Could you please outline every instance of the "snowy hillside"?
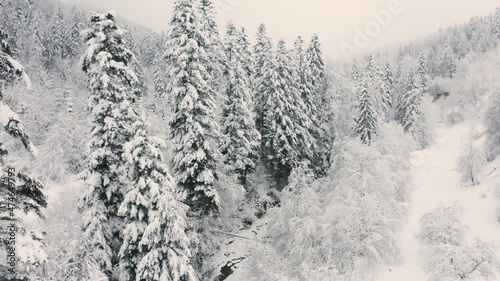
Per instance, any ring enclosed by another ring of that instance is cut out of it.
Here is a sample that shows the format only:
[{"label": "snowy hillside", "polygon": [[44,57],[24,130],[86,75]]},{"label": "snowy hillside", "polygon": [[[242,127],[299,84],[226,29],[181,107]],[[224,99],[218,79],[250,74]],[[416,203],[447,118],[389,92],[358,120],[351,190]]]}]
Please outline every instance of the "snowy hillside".
[{"label": "snowy hillside", "polygon": [[[164,34],[131,23],[113,11],[90,12],[67,1],[45,0],[0,0],[0,172],[0,281],[365,281],[408,281],[500,280],[500,43],[500,7],[488,15],[472,17],[468,22],[443,29],[424,40],[401,46],[398,51],[360,52],[352,59],[327,63],[323,38],[313,31],[307,37],[271,38],[277,25],[260,24],[254,31],[233,22],[221,22],[219,2],[211,0],[175,0]],[[117,6],[126,5],[124,1],[115,1]]]},{"label": "snowy hillside", "polygon": [[[462,176],[458,170],[459,162],[465,140],[475,135],[475,139],[484,134],[484,127],[473,120],[468,120],[457,125],[450,126],[440,123],[433,134],[435,143],[426,149],[413,152],[409,161],[412,163],[411,174],[412,190],[408,204],[408,219],[402,226],[398,236],[402,259],[400,263],[385,266],[374,276],[372,280],[395,281],[403,280],[414,281],[428,280],[424,267],[425,262],[428,258],[424,247],[417,237],[421,229],[421,218],[441,204],[458,204],[464,208],[464,216],[461,221],[470,231],[471,236],[500,245],[500,224],[495,211],[500,203],[499,197],[500,171],[498,167],[500,159],[487,164],[481,172],[482,184],[472,187],[462,182]],[[224,256],[217,259],[222,263],[226,261],[236,261],[230,276],[226,280],[230,281],[243,280],[253,280],[251,270],[248,265],[248,254],[252,248],[259,244],[266,243],[261,237],[263,231],[259,225],[258,229],[239,232],[239,235],[258,239],[249,241],[237,237],[230,239],[231,243],[223,248]],[[484,137],[480,137],[475,143],[479,146],[484,145]],[[261,223],[267,223],[264,219]],[[500,253],[496,253],[500,259]],[[480,278],[476,280],[485,280]]]}]

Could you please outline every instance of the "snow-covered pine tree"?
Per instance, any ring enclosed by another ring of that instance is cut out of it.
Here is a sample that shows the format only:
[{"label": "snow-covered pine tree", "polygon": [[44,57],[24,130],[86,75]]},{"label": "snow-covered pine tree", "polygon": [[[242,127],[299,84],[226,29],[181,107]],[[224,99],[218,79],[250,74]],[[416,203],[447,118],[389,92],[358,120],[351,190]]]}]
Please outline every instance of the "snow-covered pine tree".
[{"label": "snow-covered pine tree", "polygon": [[[28,268],[39,267],[46,261],[47,256],[44,250],[44,237],[40,232],[33,230],[29,230],[22,220],[22,214],[34,213],[38,217],[43,218],[42,209],[46,208],[47,204],[46,197],[43,192],[44,186],[41,182],[22,172],[18,171],[3,159],[10,152],[0,144],[0,223],[14,223],[18,234],[16,241],[16,251],[22,253],[20,260],[21,263],[27,263]],[[26,150],[33,156],[37,157],[37,151],[23,127],[19,117],[3,100],[2,90],[4,85],[20,78],[25,82],[27,87],[31,88],[31,83],[22,65],[16,60],[12,58],[13,53],[7,41],[8,37],[1,29],[0,31],[0,124],[6,133],[15,138],[21,141]],[[6,278],[13,277],[17,277],[21,278],[21,272],[22,268],[18,268],[18,272],[14,272],[13,276],[2,276]],[[10,245],[3,241],[0,245],[0,247],[6,247]]]},{"label": "snow-covered pine tree", "polygon": [[177,184],[187,205],[191,207],[191,211],[205,215],[217,213],[219,209],[219,196],[213,185],[217,179],[216,164],[218,153],[215,142],[220,133],[215,120],[215,113],[214,92],[209,82],[211,78],[205,66],[210,64],[206,51],[208,47],[204,37],[201,21],[193,10],[193,0],[177,0],[174,5],[174,9],[166,44],[166,58],[169,78],[167,89],[172,93],[174,101],[173,107],[174,115],[171,124],[173,143],[173,162]]},{"label": "snow-covered pine tree", "polygon": [[297,86],[303,100],[307,107],[307,114],[312,118],[310,119],[316,120],[317,108],[318,103],[317,98],[315,95],[316,88],[314,85],[314,80],[311,67],[312,64],[309,64],[309,62],[306,51],[304,48],[304,42],[302,38],[298,37],[294,43],[293,54],[293,61],[295,69],[297,76]]},{"label": "snow-covered pine tree", "polygon": [[319,105],[315,91],[317,90],[314,84],[314,79],[312,74],[311,65],[308,59],[307,53],[304,47],[304,42],[300,36],[295,40],[292,57],[292,62],[296,78],[294,78],[295,84],[306,107],[305,111],[311,122],[309,129],[310,134],[315,138],[312,149],[313,153],[313,157],[311,159],[312,169],[318,174],[323,174],[327,171],[330,153],[332,140],[327,138],[329,135],[325,133],[321,126],[321,121],[325,119],[332,119],[330,115],[331,111],[329,107],[324,105],[321,106],[325,112],[319,112],[318,107]]},{"label": "snow-covered pine tree", "polygon": [[313,125],[311,120],[307,114],[307,108],[302,99],[299,91],[294,80],[295,76],[291,58],[286,48],[284,40],[280,40],[277,47],[275,62],[275,69],[270,65],[269,73],[264,74],[266,82],[264,84],[268,83],[267,91],[269,91],[264,121],[268,127],[265,132],[265,155],[269,155],[269,159],[272,166],[273,174],[279,188],[285,186],[289,175],[293,168],[297,166],[299,162],[305,161],[309,161],[313,155],[313,145],[315,141],[313,136],[309,132],[309,128]]},{"label": "snow-covered pine tree", "polygon": [[328,106],[330,102],[327,91],[327,81],[325,64],[322,56],[321,45],[318,35],[314,34],[311,39],[310,43],[307,50],[307,56],[310,66],[311,73],[313,78],[313,85],[315,89],[316,99],[318,103],[317,107],[321,115],[324,113],[328,112]]},{"label": "snow-covered pine tree", "polygon": [[438,64],[438,69],[437,71],[439,76],[447,78],[453,78],[456,72],[457,68],[457,59],[455,56],[451,47],[445,47],[444,49],[440,50],[439,51],[437,59],[438,61],[437,66]]},{"label": "snow-covered pine tree", "polygon": [[419,76],[419,82],[420,87],[419,88],[422,93],[427,93],[428,75],[428,71],[427,62],[424,53],[421,53],[421,54],[419,58],[419,63],[417,71]]},{"label": "snow-covered pine tree", "polygon": [[252,86],[252,80],[254,79],[250,79],[254,76],[254,63],[255,65],[254,59],[252,53],[250,49],[250,43],[248,39],[248,35],[246,34],[246,30],[243,26],[241,29],[240,36],[240,43],[242,51],[241,51],[243,58],[243,66],[249,78],[249,84],[251,90]]},{"label": "snow-covered pine tree", "polygon": [[80,33],[84,28],[85,17],[82,11],[75,6],[71,10],[69,22],[68,35],[66,39],[67,41],[66,45],[67,45],[67,57],[73,57],[80,53],[81,53],[82,44],[81,41]]},{"label": "snow-covered pine tree", "polygon": [[64,19],[62,9],[59,5],[45,32],[45,39],[43,43],[43,57],[46,68],[52,67],[56,64],[58,60],[65,58],[67,54],[66,53],[67,28]]},{"label": "snow-covered pine tree", "polygon": [[157,54],[153,62],[153,79],[155,95],[155,99],[152,106],[154,112],[158,114],[164,118],[167,111],[167,106],[171,105],[171,97],[167,95],[167,86],[165,81],[166,71],[167,66],[166,65],[163,54]]},{"label": "snow-covered pine tree", "polygon": [[222,95],[224,88],[224,83],[225,79],[223,76],[223,72],[225,60],[224,55],[224,48],[221,41],[216,20],[216,10],[214,6],[213,0],[200,0],[198,9],[199,13],[199,19],[204,37],[198,40],[205,40],[206,48],[205,50],[208,57],[208,62],[205,66],[211,78],[209,82],[216,95]]},{"label": "snow-covered pine tree", "polygon": [[366,79],[367,80],[363,82],[368,82],[368,91],[372,93],[373,98],[373,102],[380,121],[385,120],[390,120],[392,117],[392,98],[388,95],[389,91],[386,84],[384,80],[384,73],[376,64],[373,55],[369,54],[366,59],[366,65],[364,70],[364,74]]},{"label": "snow-covered pine tree", "polygon": [[392,115],[393,111],[393,105],[394,105],[393,101],[394,93],[393,94],[394,88],[394,77],[393,72],[391,66],[389,62],[387,62],[383,71],[382,77],[384,85],[385,85],[385,94],[383,98],[383,101],[386,106],[390,109],[390,116],[386,116],[392,119],[393,117]]},{"label": "snow-covered pine tree", "polygon": [[273,54],[273,48],[271,40],[267,35],[265,24],[261,24],[256,35],[256,42],[254,46],[253,51],[255,62],[253,81],[254,104],[255,120],[256,128],[259,132],[261,136],[261,155],[264,160],[268,157],[263,153],[263,148],[265,144],[265,138],[263,137],[267,135],[266,129],[267,127],[264,122],[264,118],[267,111],[267,100],[270,92],[271,82],[273,78],[274,68],[275,68]]},{"label": "snow-covered pine tree", "polygon": [[223,129],[224,139],[221,151],[224,156],[224,163],[229,167],[229,172],[237,174],[241,184],[246,187],[247,175],[255,170],[260,144],[260,134],[255,128],[255,124],[252,119],[251,112],[252,99],[251,90],[249,86],[249,75],[248,70],[244,68],[248,64],[247,44],[241,39],[242,35],[231,22],[226,29],[227,31],[224,44],[227,61],[224,75],[227,79],[226,100],[223,112]]},{"label": "snow-covered pine tree", "polygon": [[488,160],[492,160],[496,158],[500,153],[500,95],[498,94],[493,96],[488,109],[486,113],[485,124],[486,122],[486,147]]},{"label": "snow-covered pine tree", "polygon": [[405,86],[404,91],[396,110],[396,119],[402,126],[405,132],[412,134],[418,146],[421,148],[425,147],[427,144],[425,128],[426,124],[424,113],[422,109],[423,103],[423,95],[412,71],[409,71],[405,76],[404,83]]},{"label": "snow-covered pine tree", "polygon": [[351,78],[354,82],[356,86],[361,82],[361,77],[362,75],[359,68],[358,64],[356,60],[354,60],[351,71]]},{"label": "snow-covered pine tree", "polygon": [[496,8],[493,20],[493,26],[492,30],[494,35],[496,35],[496,37],[500,39],[500,7]]},{"label": "snow-covered pine tree", "polygon": [[357,116],[355,120],[355,127],[353,133],[362,143],[369,145],[375,141],[378,134],[379,118],[379,111],[377,107],[377,102],[373,88],[373,77],[365,73],[361,76],[361,81],[357,89]]},{"label": "snow-covered pine tree", "polygon": [[29,19],[29,13],[32,9],[33,4],[32,1],[24,0],[20,0],[18,1],[3,1],[0,3],[0,7],[2,15],[2,19],[0,21],[0,25],[4,31],[4,32],[10,34],[11,38],[16,38],[16,40],[11,42],[11,47],[17,50],[19,50],[22,46],[21,42],[17,42],[22,40],[28,25]]},{"label": "snow-covered pine tree", "polygon": [[131,105],[132,101],[137,97],[136,91],[137,77],[131,67],[133,55],[125,46],[124,31],[116,25],[114,15],[109,12],[104,14],[94,13],[90,16],[91,27],[83,31],[82,35],[87,45],[87,49],[81,59],[82,70],[88,75],[90,92],[89,107],[92,117],[92,130],[89,142],[88,162],[85,172],[85,181],[88,190],[82,199],[83,225],[89,250],[95,251],[99,258],[101,270],[110,276],[113,268],[118,262],[118,253],[121,243],[121,232],[124,219],[118,216],[118,209],[123,200],[127,185],[122,176],[126,166],[126,162],[123,158],[123,145],[129,141],[132,136],[131,126],[137,120],[137,116]]},{"label": "snow-covered pine tree", "polygon": [[124,145],[124,157],[131,167],[128,173],[131,185],[119,209],[119,215],[124,216],[126,223],[122,233],[123,241],[119,254],[120,258],[120,265],[124,272],[123,279],[132,281],[146,280],[157,281],[161,280],[190,281],[198,280],[190,263],[189,240],[185,232],[186,223],[175,196],[175,181],[170,174],[167,166],[164,161],[161,149],[165,149],[165,144],[161,139],[149,136],[144,118],[142,116],[134,125],[135,134],[132,140]]}]

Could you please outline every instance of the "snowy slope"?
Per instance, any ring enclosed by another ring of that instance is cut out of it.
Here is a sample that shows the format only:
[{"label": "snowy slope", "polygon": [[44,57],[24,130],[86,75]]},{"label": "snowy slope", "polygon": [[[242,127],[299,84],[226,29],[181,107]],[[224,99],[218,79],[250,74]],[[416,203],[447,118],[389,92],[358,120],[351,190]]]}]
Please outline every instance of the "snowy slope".
[{"label": "snowy slope", "polygon": [[216,258],[218,271],[220,272],[217,281],[223,280],[228,281],[239,281],[248,280],[248,276],[250,276],[249,267],[249,257],[251,249],[257,245],[257,244],[264,243],[263,233],[267,224],[267,219],[265,216],[264,218],[255,222],[249,229],[243,230],[237,233],[238,236],[227,236],[229,237],[225,245],[223,245],[221,250]]},{"label": "snowy slope", "polygon": [[481,185],[474,187],[466,187],[461,181],[461,176],[457,171],[461,148],[465,139],[476,133],[477,128],[468,122],[449,128],[439,128],[436,144],[421,152],[415,152],[412,158],[413,165],[412,170],[414,185],[414,190],[411,201],[410,212],[407,224],[403,228],[400,239],[403,262],[399,265],[388,266],[381,271],[376,280],[385,281],[399,280],[412,281],[421,281],[427,279],[422,269],[422,248],[415,236],[419,232],[420,224],[420,218],[426,213],[431,211],[441,202],[459,202],[466,210],[465,216],[462,222],[470,228],[472,235],[482,239],[494,242],[496,245],[500,245],[500,224],[496,220],[494,213],[497,203],[495,197],[494,188],[498,180],[500,172],[491,173],[498,163],[490,163],[485,169],[485,176]]},{"label": "snowy slope", "polygon": [[[465,208],[466,212],[462,222],[470,228],[471,235],[486,241],[491,241],[500,247],[500,223],[496,221],[495,210],[500,203],[496,198],[495,189],[500,180],[500,159],[488,164],[484,170],[481,185],[473,187],[467,186],[461,181],[461,174],[457,171],[461,150],[465,142],[473,136],[481,135],[483,129],[475,122],[465,122],[452,127],[447,127],[441,123],[436,129],[434,136],[434,144],[422,151],[415,151],[410,160],[412,164],[412,172],[413,190],[409,206],[409,216],[406,224],[402,226],[400,234],[400,244],[403,260],[401,264],[386,266],[379,272],[373,280],[382,281],[421,281],[428,280],[423,269],[423,249],[416,237],[420,229],[420,220],[423,215],[431,211],[441,203],[448,203],[457,202]],[[230,239],[217,260],[220,261],[219,268],[235,259],[237,264],[232,268],[233,272],[224,280],[231,281],[242,281],[250,279],[251,273],[248,269],[248,255],[252,247],[259,241],[265,221],[261,221],[253,227],[238,234],[255,240],[236,238]],[[476,144],[481,146],[483,138],[479,138]],[[245,257],[240,262],[239,257]]]}]

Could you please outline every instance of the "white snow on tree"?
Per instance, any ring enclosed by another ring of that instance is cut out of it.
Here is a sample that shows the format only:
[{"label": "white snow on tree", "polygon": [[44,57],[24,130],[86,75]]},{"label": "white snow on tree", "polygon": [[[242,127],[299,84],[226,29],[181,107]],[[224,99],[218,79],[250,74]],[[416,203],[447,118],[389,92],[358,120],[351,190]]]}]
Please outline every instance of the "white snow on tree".
[{"label": "white snow on tree", "polygon": [[[311,168],[319,175],[324,175],[329,167],[329,159],[331,147],[333,140],[328,137],[334,134],[327,134],[322,127],[322,123],[327,123],[333,118],[330,106],[331,100],[323,98],[319,102],[320,97],[317,93],[318,89],[315,83],[318,83],[313,75],[313,66],[315,66],[315,72],[324,72],[324,68],[322,71],[318,70],[318,64],[322,65],[321,55],[317,41],[313,46],[312,56],[315,60],[319,57],[319,63],[316,61],[309,61],[308,54],[304,46],[304,41],[299,36],[294,43],[291,62],[294,69],[293,73],[296,77],[294,78],[295,86],[299,92],[300,96],[306,107],[305,112],[311,121],[309,132],[316,140],[311,148],[313,155],[310,159]],[[325,75],[324,74],[316,74],[317,78]],[[325,92],[324,95],[330,95]],[[326,122],[326,119],[331,119]]]},{"label": "white snow on tree", "polygon": [[362,75],[361,71],[356,60],[354,60],[351,70],[350,76],[351,74],[351,79],[352,79],[356,86],[360,83]]},{"label": "white snow on tree", "polygon": [[[273,48],[271,40],[267,35],[267,31],[265,25],[261,24],[256,35],[256,42],[253,48],[253,53],[255,61],[254,73],[252,86],[254,101],[255,122],[256,128],[262,137],[266,136],[266,125],[264,122],[264,117],[267,110],[267,101],[271,87],[271,77],[270,77],[273,59]],[[265,139],[261,138],[261,151],[262,159],[267,159],[263,153],[263,148],[265,144]]]},{"label": "white snow on tree", "polygon": [[363,75],[359,84],[357,88],[358,93],[357,94],[358,99],[357,102],[357,115],[355,121],[355,127],[353,132],[356,137],[363,143],[369,145],[376,140],[378,133],[379,118],[377,108],[377,103],[376,98],[371,90],[372,81],[370,77],[366,75]]},{"label": "white snow on tree", "polygon": [[487,147],[488,155],[487,155],[489,159],[493,159],[500,154],[500,95],[496,94],[491,98],[492,100],[486,113],[485,123],[486,127],[486,143]]},{"label": "white snow on tree", "polygon": [[481,278],[481,280],[497,280],[498,273],[500,273],[500,262],[496,254],[496,246],[489,242],[486,242],[476,238],[470,239],[469,229],[459,221],[463,218],[464,208],[456,203],[452,205],[440,205],[431,212],[424,215],[421,219],[422,228],[418,236],[419,240],[423,242],[427,251],[424,257],[425,261],[424,269],[426,271],[430,281],[453,280],[476,280],[476,278]]},{"label": "white snow on tree", "polygon": [[329,102],[326,91],[327,89],[327,81],[325,64],[322,55],[321,46],[318,35],[314,34],[311,39],[310,43],[307,50],[307,59],[310,65],[310,69],[313,80],[312,82],[315,90],[316,96],[316,100],[318,103],[318,109],[322,112],[327,111],[322,108],[328,105]]},{"label": "white snow on tree", "polygon": [[480,174],[486,163],[485,155],[481,147],[479,147],[476,143],[472,142],[467,142],[462,149],[462,153],[459,162],[459,171],[462,175],[462,180],[475,186],[481,183]]},{"label": "white snow on tree", "polygon": [[423,95],[417,83],[413,72],[409,71],[404,77],[404,86],[405,84],[404,92],[398,105],[397,104],[396,119],[407,133],[410,133],[421,148],[425,147],[427,144],[426,122],[423,110]]},{"label": "white snow on tree", "polygon": [[51,67],[57,66],[56,64],[69,55],[67,47],[67,40],[69,36],[69,31],[63,17],[62,7],[60,5],[50,22],[45,33],[46,35],[44,39],[42,53],[44,62],[46,67],[50,68]]},{"label": "white snow on tree", "polygon": [[381,74],[383,83],[382,92],[383,90],[383,96],[382,100],[384,107],[387,120],[393,120],[394,116],[393,108],[394,102],[393,104],[394,86],[394,76],[389,62],[387,62]]},{"label": "white snow on tree", "polygon": [[312,121],[307,114],[307,108],[296,85],[295,76],[291,57],[286,48],[285,43],[282,39],[278,44],[275,61],[269,61],[267,71],[264,76],[266,86],[269,93],[266,105],[265,119],[265,123],[268,127],[263,137],[265,141],[265,152],[272,166],[272,171],[278,186],[284,186],[291,171],[299,162],[306,161],[310,161],[313,154],[313,150],[314,137],[310,134],[309,129],[312,125]]},{"label": "white snow on tree", "polygon": [[126,223],[122,233],[123,241],[120,251],[120,265],[124,270],[126,280],[151,280],[194,281],[198,280],[190,263],[189,241],[185,232],[186,224],[182,211],[175,197],[175,181],[171,176],[167,166],[164,161],[161,149],[165,148],[165,144],[160,138],[150,137],[146,129],[145,121],[141,119],[134,124],[135,135],[133,139],[124,145],[124,157],[131,166],[128,175],[132,183],[119,209],[119,215],[126,217]]},{"label": "white snow on tree", "polygon": [[[283,189],[280,206],[269,210],[269,221],[266,236],[270,238],[270,242],[252,251],[255,267],[251,268],[256,280],[271,276],[284,276],[280,280],[309,280],[307,276],[317,276],[324,280],[367,280],[383,264],[397,262],[401,259],[396,231],[404,221],[406,210],[406,197],[401,195],[408,192],[409,164],[401,165],[413,149],[411,137],[405,135],[402,129],[396,123],[382,125],[380,140],[373,145],[367,146],[354,139],[350,139],[336,145],[334,152],[336,156],[333,160],[332,167],[326,177],[315,180],[313,174],[307,167],[307,163],[300,163],[291,173],[288,185]],[[401,143],[397,147],[393,143]]]},{"label": "white snow on tree", "polygon": [[173,96],[174,102],[173,107],[174,115],[171,124],[173,143],[173,163],[178,187],[186,204],[191,207],[192,212],[207,215],[217,213],[219,209],[219,196],[213,185],[217,179],[216,168],[216,159],[220,156],[214,144],[220,133],[215,120],[215,113],[214,92],[210,82],[212,78],[206,67],[211,63],[207,54],[209,46],[202,27],[202,22],[193,9],[193,0],[176,0],[166,44],[166,58],[168,66],[168,90]]},{"label": "white snow on tree", "polygon": [[386,121],[392,119],[392,100],[389,94],[388,83],[386,83],[384,71],[379,68],[374,59],[371,53],[366,59],[366,64],[363,75],[367,78],[368,85],[368,89],[373,95],[375,108],[381,121]]},{"label": "white snow on tree", "polygon": [[133,134],[131,126],[138,118],[132,106],[132,102],[137,98],[137,77],[131,66],[133,59],[133,55],[125,46],[124,31],[116,25],[114,14],[109,12],[104,14],[93,13],[90,18],[91,28],[82,32],[82,36],[86,42],[87,48],[81,59],[81,68],[88,75],[90,95],[88,108],[91,112],[92,128],[86,169],[83,174],[87,188],[86,194],[82,197],[83,227],[87,239],[89,251],[94,251],[100,258],[101,268],[106,274],[111,275],[111,271],[118,261],[118,252],[121,242],[121,231],[124,219],[118,216],[118,209],[123,199],[127,186],[122,175],[126,168],[126,162],[123,158],[123,145],[129,141]]},{"label": "white snow on tree", "polygon": [[218,96],[223,94],[225,81],[224,76],[223,78],[224,65],[226,61],[223,45],[220,38],[218,27],[216,20],[216,8],[214,5],[213,0],[199,0],[198,7],[198,11],[197,9],[199,19],[202,26],[203,38],[200,39],[205,41],[206,46],[205,50],[208,57],[208,63],[204,65],[211,78],[209,82],[215,94]]},{"label": "white snow on tree", "polygon": [[226,62],[226,68],[224,73],[227,78],[226,100],[223,113],[223,131],[224,137],[221,151],[224,156],[224,162],[229,167],[229,172],[237,174],[241,184],[246,186],[247,176],[255,170],[259,150],[260,138],[260,133],[256,130],[251,114],[251,107],[253,103],[251,91],[249,85],[249,74],[244,67],[248,61],[247,54],[245,54],[247,46],[241,40],[242,35],[231,22],[226,29],[226,37],[224,42],[227,61]]},{"label": "white snow on tree", "polygon": [[[42,210],[47,207],[47,199],[43,192],[44,184],[25,173],[17,170],[3,159],[10,152],[0,144],[0,175],[1,179],[0,188],[0,223],[15,223],[17,235],[15,244],[0,243],[0,247],[4,248],[14,245],[17,253],[17,260],[21,265],[14,274],[21,278],[24,272],[29,274],[31,269],[41,267],[47,258],[44,248],[44,236],[38,231],[28,229],[23,220],[24,215],[33,213],[40,218],[44,218]],[[19,116],[3,101],[2,90],[3,86],[19,78],[23,79],[29,89],[30,81],[22,65],[12,57],[13,53],[7,41],[8,35],[0,29],[0,124],[3,128],[5,133],[21,141],[26,150],[36,157],[38,152],[21,124]]]},{"label": "white snow on tree", "polygon": [[240,33],[239,39],[239,43],[241,47],[241,51],[243,64],[243,67],[246,73],[249,78],[249,86],[251,90],[253,86],[253,79],[255,70],[254,69],[255,65],[255,61],[252,53],[250,49],[251,46],[246,33],[246,29],[242,26]]},{"label": "white snow on tree", "polygon": [[417,71],[419,76],[419,80],[420,90],[423,93],[427,93],[428,89],[428,68],[426,59],[424,53],[420,53],[422,54],[419,57],[419,62]]},{"label": "white snow on tree", "polygon": [[500,40],[500,7],[496,8],[496,9],[493,21],[493,28],[492,30],[495,36],[496,35]]}]

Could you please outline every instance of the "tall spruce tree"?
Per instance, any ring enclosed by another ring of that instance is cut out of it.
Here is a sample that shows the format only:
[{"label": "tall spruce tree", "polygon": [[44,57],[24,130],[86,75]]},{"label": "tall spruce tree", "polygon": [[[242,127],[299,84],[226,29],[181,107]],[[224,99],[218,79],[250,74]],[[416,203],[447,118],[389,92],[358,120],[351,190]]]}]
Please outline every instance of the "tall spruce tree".
[{"label": "tall spruce tree", "polygon": [[255,62],[252,53],[250,49],[250,43],[248,39],[248,35],[246,33],[246,29],[242,27],[240,33],[239,40],[241,48],[241,52],[243,61],[243,66],[246,73],[249,78],[249,82],[250,90],[252,87],[252,82],[254,74],[254,66]]},{"label": "tall spruce tree", "polygon": [[247,175],[255,170],[259,150],[260,140],[260,134],[256,130],[251,114],[252,97],[249,85],[249,74],[246,68],[248,61],[247,44],[241,39],[243,31],[239,32],[231,22],[227,27],[227,31],[225,39],[225,51],[227,60],[224,75],[227,77],[226,100],[223,113],[223,133],[225,137],[223,143],[222,150],[225,164],[228,165],[230,172],[237,174],[242,185],[246,187]]},{"label": "tall spruce tree", "polygon": [[199,21],[202,27],[201,28],[204,38],[200,38],[200,40],[204,40],[206,45],[205,50],[209,59],[207,64],[205,66],[211,78],[209,81],[216,95],[222,95],[224,81],[223,72],[225,62],[224,53],[224,48],[221,41],[216,20],[216,10],[213,3],[213,0],[200,0],[198,9],[199,13]]},{"label": "tall spruce tree", "polygon": [[378,102],[373,89],[373,76],[367,73],[363,73],[361,80],[357,88],[357,115],[355,121],[354,135],[363,143],[369,145],[375,141],[378,135],[379,119],[379,111],[377,107]]},{"label": "tall spruce tree", "polygon": [[330,111],[329,107],[321,105],[321,107],[327,112],[319,112],[318,107],[320,107],[315,91],[317,90],[314,84],[314,79],[312,74],[311,65],[308,59],[307,53],[302,38],[298,37],[294,44],[292,63],[293,63],[295,77],[294,79],[296,87],[300,94],[300,96],[306,107],[305,111],[311,122],[309,129],[310,134],[314,137],[315,140],[312,147],[313,156],[311,159],[311,167],[317,174],[321,175],[325,173],[329,166],[330,147],[333,140],[329,139],[321,126],[322,119],[329,116]]},{"label": "tall spruce tree", "polygon": [[386,86],[387,92],[388,90],[386,98],[387,99],[386,103],[392,107],[393,105],[393,101],[395,81],[393,71],[389,62],[387,62],[384,69],[383,74],[383,80]]},{"label": "tall spruce tree", "polygon": [[264,154],[265,136],[267,135],[266,126],[264,119],[267,109],[267,102],[271,88],[271,84],[274,68],[273,48],[271,40],[267,35],[267,33],[265,25],[261,24],[256,35],[256,42],[254,46],[253,51],[255,62],[253,81],[254,104],[255,120],[256,128],[259,132],[261,136],[261,152],[263,160],[267,158]]},{"label": "tall spruce tree", "polygon": [[133,139],[124,145],[124,157],[130,166],[127,174],[131,184],[119,209],[119,215],[124,216],[126,220],[126,224],[123,230],[123,242],[119,253],[121,266],[124,271],[123,279],[134,281],[147,280],[158,281],[162,280],[191,281],[198,280],[190,263],[189,240],[185,232],[186,226],[185,220],[175,196],[175,181],[171,176],[160,149],[165,148],[165,144],[161,139],[149,136],[146,127],[146,123],[143,116],[133,125],[135,133]]},{"label": "tall spruce tree", "polygon": [[364,70],[365,80],[367,87],[367,91],[370,92],[373,98],[373,104],[377,113],[378,117],[380,121],[392,119],[393,115],[392,110],[392,98],[390,95],[390,90],[385,80],[385,75],[384,71],[379,68],[376,63],[372,55],[371,54],[366,57],[366,65]]},{"label": "tall spruce tree", "polygon": [[382,105],[384,116],[386,121],[389,120],[393,120],[394,116],[393,107],[393,88],[394,80],[392,70],[390,65],[391,64],[387,62],[383,70],[382,69],[378,72],[380,84],[380,90],[382,97]]},{"label": "tall spruce tree", "polygon": [[316,89],[314,85],[314,78],[312,72],[311,65],[308,60],[306,51],[304,48],[304,42],[302,38],[298,37],[294,43],[293,54],[293,61],[296,73],[298,77],[296,78],[298,90],[300,91],[303,100],[307,107],[307,113],[313,120],[317,119],[315,115],[318,114],[317,109],[318,102],[315,93]]},{"label": "tall spruce tree", "polygon": [[409,71],[405,76],[405,85],[404,92],[397,107],[396,118],[403,128],[405,132],[412,134],[412,135],[419,146],[421,148],[425,147],[427,143],[425,132],[425,117],[422,108],[423,104],[423,94],[413,72]]},{"label": "tall spruce tree", "polygon": [[496,37],[500,39],[500,7],[498,7],[497,9],[496,7],[495,13],[493,17],[493,26],[492,30],[494,35],[496,35]]},{"label": "tall spruce tree", "polygon": [[427,92],[428,74],[428,70],[426,58],[425,59],[424,53],[421,53],[419,60],[418,70],[417,70],[419,77],[420,86],[419,88],[422,93],[426,93]]},{"label": "tall spruce tree", "polygon": [[307,52],[307,55],[310,66],[311,73],[313,78],[313,85],[315,90],[316,98],[318,105],[317,107],[322,115],[329,111],[328,108],[330,101],[327,91],[327,81],[325,64],[322,56],[321,45],[319,38],[316,34],[312,36]]},{"label": "tall spruce tree", "polygon": [[67,57],[66,41],[68,37],[67,27],[64,20],[64,16],[61,7],[59,6],[53,16],[45,32],[44,40],[43,45],[43,57],[45,64],[47,68],[53,67],[58,61]]},{"label": "tall spruce tree", "polygon": [[67,57],[73,57],[80,53],[82,45],[80,36],[80,32],[84,29],[85,16],[84,16],[82,11],[75,6],[72,8],[69,21],[69,27],[66,40],[67,40]]},{"label": "tall spruce tree", "polygon": [[351,77],[356,87],[361,81],[361,77],[362,75],[360,69],[356,60],[354,60],[351,71]]},{"label": "tall spruce tree", "polygon": [[123,158],[123,147],[133,136],[131,125],[137,120],[137,116],[131,105],[137,95],[135,87],[137,83],[137,77],[131,68],[133,54],[126,48],[123,37],[124,31],[116,25],[114,15],[110,12],[103,14],[95,13],[90,16],[91,27],[83,31],[82,35],[87,45],[87,49],[81,59],[81,68],[88,76],[90,93],[89,106],[91,113],[92,125],[91,138],[89,142],[88,162],[85,172],[86,185],[88,190],[82,198],[83,223],[88,249],[93,250],[99,257],[101,270],[110,277],[115,265],[119,263],[118,254],[121,243],[121,232],[124,219],[118,216],[118,209],[123,200],[127,185],[122,176],[126,168],[126,162]]},{"label": "tall spruce tree", "polygon": [[166,44],[166,59],[169,77],[167,88],[173,95],[173,107],[174,115],[171,124],[173,143],[173,165],[178,186],[186,204],[191,207],[192,212],[207,215],[219,212],[219,196],[213,185],[217,179],[216,164],[218,153],[215,142],[219,135],[219,130],[215,120],[215,114],[214,91],[209,83],[211,78],[206,66],[211,64],[206,51],[208,47],[204,35],[201,20],[193,10],[193,0],[177,0],[174,5],[174,9]]},{"label": "tall spruce tree", "polygon": [[278,44],[276,53],[275,64],[271,64],[265,77],[268,94],[267,107],[264,120],[268,127],[265,132],[265,154],[269,155],[269,159],[275,179],[279,187],[283,187],[287,183],[288,177],[293,168],[303,161],[310,161],[313,154],[312,150],[314,141],[313,137],[308,130],[313,123],[307,114],[307,108],[301,97],[299,90],[296,85],[293,65],[291,57],[286,48],[285,43],[282,39]]}]

